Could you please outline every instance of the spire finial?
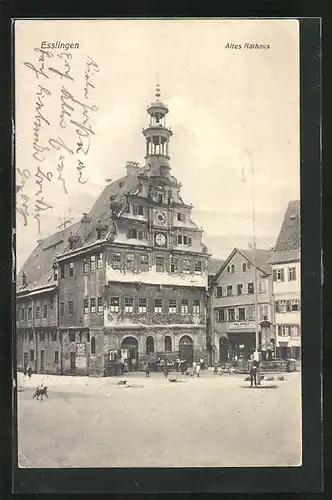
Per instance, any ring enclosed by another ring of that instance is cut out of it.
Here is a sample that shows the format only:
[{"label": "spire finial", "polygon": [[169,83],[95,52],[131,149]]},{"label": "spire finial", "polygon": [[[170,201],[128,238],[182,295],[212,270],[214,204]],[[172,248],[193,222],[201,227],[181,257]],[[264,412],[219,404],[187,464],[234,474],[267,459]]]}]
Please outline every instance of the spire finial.
[{"label": "spire finial", "polygon": [[160,96],[161,95],[160,92],[160,87],[159,83],[157,83],[156,88],[156,94],[155,94],[157,98],[158,101]]}]

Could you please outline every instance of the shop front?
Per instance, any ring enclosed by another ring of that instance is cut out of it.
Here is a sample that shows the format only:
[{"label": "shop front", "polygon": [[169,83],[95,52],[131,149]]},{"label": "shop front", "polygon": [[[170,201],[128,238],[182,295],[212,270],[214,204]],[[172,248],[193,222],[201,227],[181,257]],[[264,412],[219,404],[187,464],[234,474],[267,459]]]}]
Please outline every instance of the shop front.
[{"label": "shop front", "polygon": [[240,359],[248,360],[250,356],[253,352],[256,346],[255,329],[255,322],[244,321],[242,322],[238,322],[230,323],[227,334],[228,338],[228,358],[231,359],[236,355]]}]

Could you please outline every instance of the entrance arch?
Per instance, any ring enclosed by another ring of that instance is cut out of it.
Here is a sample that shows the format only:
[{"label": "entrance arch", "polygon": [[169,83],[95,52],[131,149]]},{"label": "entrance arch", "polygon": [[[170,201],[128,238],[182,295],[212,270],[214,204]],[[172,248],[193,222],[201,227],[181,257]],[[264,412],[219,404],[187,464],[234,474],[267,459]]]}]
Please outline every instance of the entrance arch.
[{"label": "entrance arch", "polygon": [[219,342],[219,362],[226,362],[228,358],[228,342],[226,338],[227,337],[220,337]]},{"label": "entrance arch", "polygon": [[180,359],[185,359],[191,367],[193,360],[193,340],[190,336],[186,335],[185,335],[180,338],[179,345],[179,353]]},{"label": "entrance arch", "polygon": [[138,340],[133,337],[129,336],[124,338],[121,343],[121,349],[126,350],[127,352],[127,357],[126,362],[127,360],[129,370],[132,371],[138,369]]}]

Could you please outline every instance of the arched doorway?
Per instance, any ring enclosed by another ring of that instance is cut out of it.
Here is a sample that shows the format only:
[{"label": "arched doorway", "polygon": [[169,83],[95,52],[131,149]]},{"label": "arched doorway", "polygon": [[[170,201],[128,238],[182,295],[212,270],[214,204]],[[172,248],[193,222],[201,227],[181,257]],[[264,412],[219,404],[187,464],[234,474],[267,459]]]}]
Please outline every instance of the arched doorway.
[{"label": "arched doorway", "polygon": [[226,338],[227,337],[220,337],[219,342],[219,362],[226,362],[228,358],[228,342]]},{"label": "arched doorway", "polygon": [[152,353],[154,353],[154,340],[152,336],[148,336],[146,340],[146,354],[148,355]]},{"label": "arched doorway", "polygon": [[164,342],[165,353],[166,352],[171,352],[172,350],[172,340],[170,336],[166,336]]},{"label": "arched doorway", "polygon": [[125,359],[125,360],[128,364],[128,368],[131,372],[132,371],[136,370],[138,367],[138,341],[133,337],[125,337],[122,341],[121,345],[122,355]]},{"label": "arched doorway", "polygon": [[193,361],[193,342],[192,338],[187,335],[185,335],[181,337],[179,344],[179,353],[180,359],[183,359],[187,361],[189,366],[191,366]]}]

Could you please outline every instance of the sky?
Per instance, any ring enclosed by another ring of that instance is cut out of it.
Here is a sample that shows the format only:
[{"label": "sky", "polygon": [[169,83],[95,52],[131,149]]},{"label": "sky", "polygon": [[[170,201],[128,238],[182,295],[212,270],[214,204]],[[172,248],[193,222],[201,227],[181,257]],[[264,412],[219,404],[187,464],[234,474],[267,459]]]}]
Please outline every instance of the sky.
[{"label": "sky", "polygon": [[[145,145],[142,129],[148,125],[147,105],[155,99],[156,83],[161,85],[161,99],[168,107],[167,124],[173,131],[169,150],[173,175],[182,183],[181,194],[185,202],[194,204],[192,219],[204,229],[203,240],[214,257],[225,259],[234,247],[247,248],[252,239],[253,186],[255,204],[257,248],[268,248],[274,246],[289,200],[300,199],[299,116],[299,29],[297,20],[146,20],[16,21],[15,72],[16,181],[22,186],[22,171],[26,173],[24,186],[19,191],[18,206],[28,199],[28,221],[17,211],[17,268],[21,267],[39,239],[53,233],[65,216],[77,221],[89,210],[109,179],[116,179],[125,175],[125,163],[130,159],[144,165]],[[69,118],[82,122],[84,106],[64,98],[63,87],[78,101],[95,108],[89,110],[90,150],[83,158],[85,184],[79,183],[77,165],[79,155],[75,153],[77,133]],[[79,42],[79,48],[71,50],[51,50],[52,56],[44,56],[44,76],[30,68],[40,68],[40,52],[34,50],[44,42]],[[44,201],[53,208],[41,212],[39,232],[35,211],[38,168],[51,177],[42,179]],[[63,68],[68,56],[58,57],[63,52],[70,53],[70,79],[50,71],[49,67]],[[66,127],[60,128],[61,106],[66,101],[75,111],[62,117]],[[70,156],[64,149],[47,141],[60,137],[73,152]],[[57,168],[61,152],[65,157],[62,174],[66,184],[66,194]],[[92,67],[89,94],[85,97],[85,70]],[[40,145],[51,149],[33,157],[36,134]],[[244,43],[270,45],[264,49],[244,49]],[[232,43],[243,48],[225,48]]]}]

